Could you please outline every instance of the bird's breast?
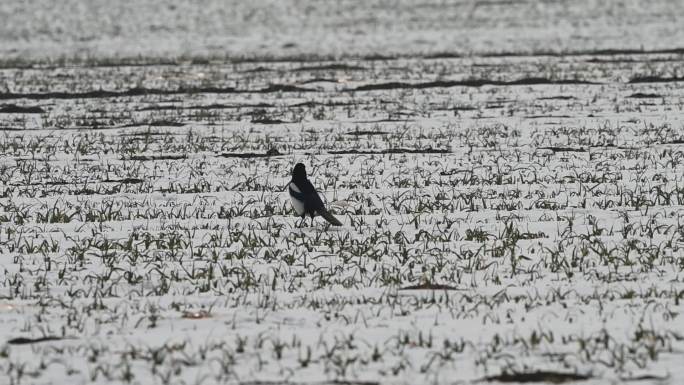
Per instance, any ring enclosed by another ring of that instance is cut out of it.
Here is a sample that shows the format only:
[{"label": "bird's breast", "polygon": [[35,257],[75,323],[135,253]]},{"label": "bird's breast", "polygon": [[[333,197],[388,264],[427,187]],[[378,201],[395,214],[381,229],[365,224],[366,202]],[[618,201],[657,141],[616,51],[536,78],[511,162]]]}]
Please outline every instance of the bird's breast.
[{"label": "bird's breast", "polygon": [[[299,215],[300,215],[304,214],[305,210],[305,206],[304,202],[298,199],[291,193],[289,193],[292,203],[293,207],[297,213]],[[289,185],[289,189],[297,193],[301,193],[300,189],[297,187],[295,183],[291,182]]]}]

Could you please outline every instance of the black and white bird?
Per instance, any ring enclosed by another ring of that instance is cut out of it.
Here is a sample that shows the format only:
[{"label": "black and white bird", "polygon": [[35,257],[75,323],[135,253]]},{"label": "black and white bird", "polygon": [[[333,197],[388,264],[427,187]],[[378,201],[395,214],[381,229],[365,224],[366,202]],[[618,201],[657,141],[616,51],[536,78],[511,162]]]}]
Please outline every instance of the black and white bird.
[{"label": "black and white bird", "polygon": [[301,163],[297,163],[292,172],[292,178],[289,184],[288,188],[293,207],[299,216],[304,220],[307,214],[311,216],[312,220],[315,215],[320,215],[329,223],[336,226],[342,226],[342,223],[329,212],[325,207],[323,202],[312,184],[307,177],[305,166]]}]

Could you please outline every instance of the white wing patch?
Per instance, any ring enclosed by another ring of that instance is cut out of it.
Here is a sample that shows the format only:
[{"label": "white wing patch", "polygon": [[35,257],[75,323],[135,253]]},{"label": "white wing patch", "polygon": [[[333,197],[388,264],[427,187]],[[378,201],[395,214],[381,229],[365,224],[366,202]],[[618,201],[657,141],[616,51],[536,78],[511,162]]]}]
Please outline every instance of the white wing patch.
[{"label": "white wing patch", "polygon": [[[294,208],[298,215],[300,215],[301,216],[305,211],[304,204],[305,203],[298,200],[291,195],[290,196],[291,200]],[[289,186],[292,190],[299,193],[301,192],[298,188],[295,183],[290,183]]]}]

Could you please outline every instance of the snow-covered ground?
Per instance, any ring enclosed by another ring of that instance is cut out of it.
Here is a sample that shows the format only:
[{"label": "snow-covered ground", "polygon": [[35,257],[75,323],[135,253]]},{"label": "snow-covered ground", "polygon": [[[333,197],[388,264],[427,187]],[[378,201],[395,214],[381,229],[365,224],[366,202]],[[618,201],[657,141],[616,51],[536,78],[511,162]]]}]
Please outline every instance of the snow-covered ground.
[{"label": "snow-covered ground", "polygon": [[[3,2],[0,12],[14,17],[0,28],[3,67],[0,76],[0,384],[124,383],[147,384],[328,384],[460,384],[492,382],[678,384],[684,381],[684,303],[684,54],[673,48],[683,30],[673,28],[680,3],[623,1],[621,6],[586,2],[475,2],[410,7],[408,2],[336,5],[349,12],[338,14],[316,2],[273,2],[272,7],[210,5],[187,30],[217,36],[186,46],[169,44],[196,11],[189,2],[115,13],[116,4],[101,5],[100,26],[85,2],[73,2],[70,13],[59,14],[27,1],[25,7]],[[312,180],[344,227],[329,227],[319,218],[300,229],[285,190],[293,165],[304,162]],[[287,33],[260,37],[248,28],[260,20],[304,39],[289,47]],[[54,15],[45,32],[56,44],[33,33],[22,35],[22,20],[39,23],[41,15]],[[571,41],[553,46],[564,25],[557,20],[579,20]],[[160,19],[171,31],[145,34]],[[210,21],[227,11],[238,24]],[[637,34],[648,53],[631,52]],[[463,57],[425,57],[437,53],[477,53]],[[467,41],[456,44],[460,27],[470,32]],[[327,42],[339,28],[340,50]],[[242,36],[234,47],[224,40],[232,32]],[[429,34],[426,50],[413,40]],[[515,41],[510,44],[490,37],[497,33]],[[139,46],[122,44],[138,33]],[[263,49],[245,43],[263,38]],[[217,60],[221,58],[259,58],[253,61]],[[569,55],[539,55],[561,50]],[[342,60],[321,60],[341,53]],[[399,57],[378,59],[373,54]]]}]

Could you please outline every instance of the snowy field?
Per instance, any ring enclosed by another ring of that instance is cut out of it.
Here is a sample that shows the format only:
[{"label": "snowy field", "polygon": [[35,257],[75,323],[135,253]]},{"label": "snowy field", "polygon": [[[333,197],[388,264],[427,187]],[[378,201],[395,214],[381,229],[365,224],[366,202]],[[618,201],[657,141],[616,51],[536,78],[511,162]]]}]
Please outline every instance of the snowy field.
[{"label": "snowy field", "polygon": [[[187,12],[180,4],[154,15],[174,21],[161,33],[74,21],[87,19],[76,9],[59,17],[40,35],[22,35],[22,21],[40,22],[35,3],[15,10],[5,2],[0,11],[13,22],[1,25],[0,100],[0,384],[351,384],[581,383],[678,384],[684,382],[684,150],[684,51],[677,46],[676,18],[684,14],[677,2],[626,2],[591,13],[592,1],[567,3],[456,3],[453,8],[472,8],[471,23],[484,6],[480,26],[465,24],[474,54],[453,44],[464,31],[447,34],[451,14],[438,5],[388,12],[403,21],[394,36],[388,24],[366,19],[357,5],[345,18],[312,6],[311,24],[297,24],[294,11],[271,10],[263,18],[292,35],[262,36],[266,49],[251,44],[239,23],[186,25],[166,14]],[[303,161],[313,181],[344,226],[332,228],[319,218],[300,229],[286,191],[293,165]],[[210,45],[231,46],[225,41],[173,46],[168,43],[188,30],[233,36],[246,50],[216,55]],[[381,34],[355,46],[352,16],[361,18],[357,31]],[[250,9],[235,8],[227,18],[244,20]],[[141,33],[140,46],[122,44],[134,33]],[[293,47],[286,43],[304,30],[306,38]],[[495,25],[501,29],[480,35],[477,28]],[[566,32],[570,49],[554,44]],[[340,27],[339,46],[326,44]],[[610,15],[620,15],[621,25],[611,24]],[[259,58],[260,48],[274,54]]]}]

